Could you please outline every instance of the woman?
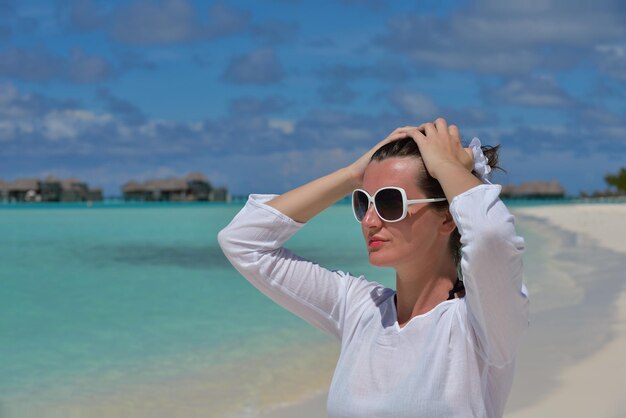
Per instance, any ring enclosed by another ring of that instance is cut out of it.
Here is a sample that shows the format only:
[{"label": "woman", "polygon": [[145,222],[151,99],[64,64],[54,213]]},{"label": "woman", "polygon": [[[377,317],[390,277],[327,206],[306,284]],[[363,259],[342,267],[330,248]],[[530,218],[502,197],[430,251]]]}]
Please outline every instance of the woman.
[{"label": "woman", "polygon": [[[458,129],[441,118],[419,127],[399,128],[353,164],[281,195],[251,195],[246,206],[219,235],[220,246],[233,265],[257,288],[278,303],[341,341],[341,351],[331,385],[327,405],[330,417],[501,417],[513,378],[515,356],[520,337],[528,325],[528,297],[522,278],[523,238],[516,236],[513,218],[499,198],[500,185],[485,184],[477,176],[489,172],[481,147],[462,148]],[[281,247],[303,224],[353,190],[353,209],[367,244],[369,260],[373,265],[393,267],[396,272],[396,290],[340,271],[329,271]],[[497,158],[491,149],[492,164]]]}]

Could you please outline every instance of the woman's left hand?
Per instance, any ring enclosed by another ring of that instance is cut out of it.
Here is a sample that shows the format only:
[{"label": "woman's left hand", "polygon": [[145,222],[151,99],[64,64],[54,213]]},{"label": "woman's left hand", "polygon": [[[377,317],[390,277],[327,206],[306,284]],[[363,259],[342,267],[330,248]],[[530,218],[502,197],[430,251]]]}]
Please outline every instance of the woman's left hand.
[{"label": "woman's left hand", "polygon": [[425,123],[414,129],[407,131],[408,135],[413,138],[418,146],[426,168],[431,176],[438,180],[441,172],[452,167],[462,167],[471,172],[474,164],[472,150],[461,145],[458,127],[454,125],[448,125],[444,118],[439,118],[433,123]]}]

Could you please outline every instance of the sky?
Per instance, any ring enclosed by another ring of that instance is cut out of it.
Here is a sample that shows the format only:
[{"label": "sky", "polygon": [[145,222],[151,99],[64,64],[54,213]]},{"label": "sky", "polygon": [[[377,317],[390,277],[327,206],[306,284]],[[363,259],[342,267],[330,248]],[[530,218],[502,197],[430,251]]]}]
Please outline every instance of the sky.
[{"label": "sky", "polygon": [[7,181],[27,177],[76,177],[104,190],[105,196],[119,196],[126,181],[184,176],[193,171],[203,172],[214,186],[226,186],[232,194],[280,193],[350,164],[398,126],[416,125],[442,117],[458,126],[466,143],[477,135],[485,145],[501,144],[501,165],[506,171],[494,179],[504,185],[536,180],[558,180],[570,195],[606,189],[604,176],[626,165],[626,2],[619,0],[426,0],[404,1],[362,0],[310,0],[202,1],[182,0],[74,1],[0,0],[0,179]]}]

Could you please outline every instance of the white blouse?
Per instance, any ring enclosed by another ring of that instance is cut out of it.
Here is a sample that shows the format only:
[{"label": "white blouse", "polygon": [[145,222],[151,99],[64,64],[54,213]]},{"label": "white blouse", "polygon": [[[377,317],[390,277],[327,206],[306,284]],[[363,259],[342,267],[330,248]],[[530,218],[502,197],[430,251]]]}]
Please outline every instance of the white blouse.
[{"label": "white blouse", "polygon": [[276,195],[250,195],[246,205],[218,235],[219,243],[227,258],[242,275],[269,298],[315,326],[340,340],[341,350],[330,388],[327,405],[330,418],[501,417],[513,382],[515,356],[520,339],[528,325],[529,294],[522,281],[524,240],[516,235],[513,217],[499,198],[501,185],[482,184],[455,197],[449,208],[461,235],[462,255],[461,266],[466,293],[465,297],[444,301],[428,312],[412,318],[404,327],[399,327],[394,299],[395,291],[378,283],[340,271],[330,271],[283,248],[285,241],[303,226],[265,203]]}]

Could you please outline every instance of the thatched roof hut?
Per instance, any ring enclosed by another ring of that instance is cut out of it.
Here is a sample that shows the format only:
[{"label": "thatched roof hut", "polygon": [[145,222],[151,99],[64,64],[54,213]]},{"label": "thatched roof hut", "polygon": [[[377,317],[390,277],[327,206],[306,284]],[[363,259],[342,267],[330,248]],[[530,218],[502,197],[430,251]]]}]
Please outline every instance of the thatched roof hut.
[{"label": "thatched roof hut", "polygon": [[146,188],[159,190],[163,192],[180,192],[188,190],[188,183],[184,180],[173,178],[169,179],[159,180],[149,180],[144,183]]},{"label": "thatched roof hut", "polygon": [[0,196],[4,200],[19,202],[29,201],[34,202],[71,202],[92,200],[102,200],[102,189],[89,189],[86,183],[75,177],[61,180],[49,174],[43,181],[35,178],[25,178],[17,179],[12,182],[4,182]]},{"label": "thatched roof hut", "polygon": [[[125,200],[166,201],[174,200],[177,201],[183,200],[188,201],[200,201],[213,200],[211,192],[213,188],[206,176],[199,172],[193,172],[182,178],[153,179],[142,182],[131,181],[123,185],[122,190]],[[216,196],[220,198],[227,195],[227,191]]]},{"label": "thatched roof hut", "polygon": [[501,194],[503,197],[514,198],[561,198],[565,197],[565,190],[558,181],[528,181],[530,182],[525,182],[518,186],[510,185],[503,186]]},{"label": "thatched roof hut", "polygon": [[192,181],[207,182],[208,184],[208,178],[201,173],[199,172],[193,172],[189,174],[184,178],[188,181]]},{"label": "thatched roof hut", "polygon": [[41,201],[39,180],[35,178],[22,178],[3,184],[1,195],[2,200],[15,201]]},{"label": "thatched roof hut", "polygon": [[60,181],[63,188],[63,189],[67,190],[79,188],[86,187],[86,183],[82,182],[77,178],[74,177],[70,178],[64,179]]},{"label": "thatched roof hut", "polygon": [[123,185],[122,188],[123,193],[130,193],[134,192],[141,191],[143,190],[143,186],[139,183],[131,180]]},{"label": "thatched roof hut", "polygon": [[39,180],[35,178],[24,178],[18,179],[9,184],[10,189],[15,191],[22,192],[26,192],[31,190],[38,191],[39,189]]},{"label": "thatched roof hut", "polygon": [[6,182],[1,179],[0,180],[0,201],[3,201],[7,199],[8,197],[8,189],[9,183]]}]

